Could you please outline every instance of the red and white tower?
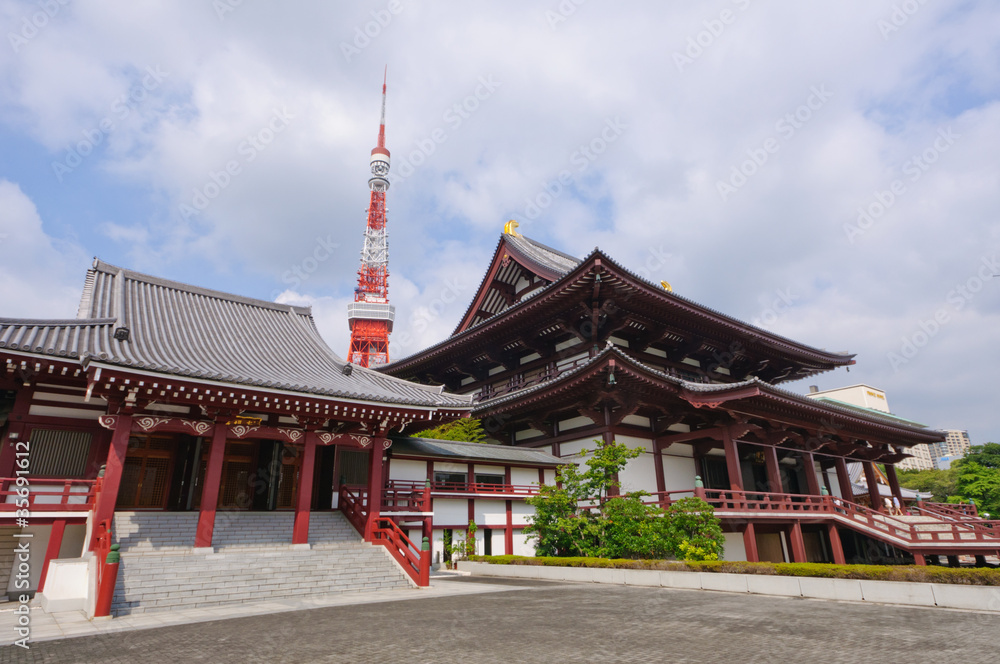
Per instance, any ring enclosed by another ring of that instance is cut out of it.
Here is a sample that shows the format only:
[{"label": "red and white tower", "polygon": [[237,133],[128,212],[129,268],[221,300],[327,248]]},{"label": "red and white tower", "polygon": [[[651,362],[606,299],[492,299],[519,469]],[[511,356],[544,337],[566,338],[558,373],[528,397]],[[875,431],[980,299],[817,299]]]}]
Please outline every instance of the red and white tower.
[{"label": "red and white tower", "polygon": [[348,361],[363,367],[373,367],[389,362],[388,337],[392,330],[394,318],[394,308],[388,301],[388,247],[387,242],[385,196],[389,185],[387,178],[390,166],[390,153],[385,147],[385,122],[386,84],[384,79],[382,94],[381,118],[377,144],[371,153],[370,203],[367,215],[367,222],[354,302],[348,305],[348,320],[351,332],[350,348],[348,354]]}]

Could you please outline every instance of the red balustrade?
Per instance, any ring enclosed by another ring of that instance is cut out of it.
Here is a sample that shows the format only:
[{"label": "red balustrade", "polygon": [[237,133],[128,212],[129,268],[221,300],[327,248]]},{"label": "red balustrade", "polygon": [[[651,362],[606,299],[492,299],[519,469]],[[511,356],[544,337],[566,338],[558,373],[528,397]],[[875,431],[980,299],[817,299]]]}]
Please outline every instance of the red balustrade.
[{"label": "red balustrade", "polygon": [[[78,511],[85,512],[93,509],[102,480],[69,479],[59,480],[32,480],[28,487],[18,487],[16,478],[0,478],[0,512],[12,512],[18,509],[28,509],[40,511]],[[27,507],[17,504],[25,498],[29,499]]]}]

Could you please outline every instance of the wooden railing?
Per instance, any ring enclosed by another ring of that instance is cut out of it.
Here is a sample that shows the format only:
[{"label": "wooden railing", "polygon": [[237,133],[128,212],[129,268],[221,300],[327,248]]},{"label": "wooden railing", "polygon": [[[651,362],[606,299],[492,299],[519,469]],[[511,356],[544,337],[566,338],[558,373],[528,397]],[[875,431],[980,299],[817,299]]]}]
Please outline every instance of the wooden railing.
[{"label": "wooden railing", "polygon": [[[427,586],[429,582],[430,560],[430,551],[417,548],[401,529],[390,518],[378,516],[371,534],[371,542],[383,545],[418,586]],[[341,485],[339,493],[339,508],[351,524],[367,539],[366,532],[369,510],[367,491],[366,487]]]},{"label": "wooden railing", "polygon": [[979,519],[977,505],[962,503],[958,504],[925,502],[921,502],[917,504],[916,508],[929,514],[946,518],[962,520],[967,519]]},{"label": "wooden railing", "polygon": [[652,503],[665,508],[682,498],[699,495],[718,512],[755,513],[772,513],[776,516],[803,517],[814,515],[825,515],[894,539],[911,548],[918,548],[927,544],[982,545],[987,544],[1000,548],[1000,522],[968,518],[961,520],[946,519],[936,516],[934,522],[915,522],[881,512],[837,497],[708,489],[661,492],[654,494]]},{"label": "wooden railing", "polygon": [[382,500],[381,511],[388,512],[430,512],[430,488],[427,482],[401,481],[392,480],[384,490]]},{"label": "wooden railing", "polygon": [[[528,496],[537,495],[539,488],[537,484],[527,485],[521,485],[471,482],[431,482],[429,491],[435,493],[449,493]],[[427,482],[420,482],[392,480],[388,483],[387,493],[397,491],[404,495],[408,493],[415,496],[419,492],[425,490]],[[427,508],[417,511],[429,511],[429,503]]]},{"label": "wooden railing", "polygon": [[[19,509],[63,511],[90,511],[94,506],[97,495],[100,490],[101,480],[68,479],[60,480],[32,480],[27,487],[18,487],[16,478],[0,478],[0,512],[13,512]],[[25,497],[29,501],[26,508],[23,502]]]},{"label": "wooden railing", "polygon": [[412,542],[400,528],[389,518],[381,517],[376,520],[376,527],[373,531],[373,541],[384,545],[390,553],[414,581],[420,587],[429,585],[430,557],[430,550],[423,551],[414,546]]}]

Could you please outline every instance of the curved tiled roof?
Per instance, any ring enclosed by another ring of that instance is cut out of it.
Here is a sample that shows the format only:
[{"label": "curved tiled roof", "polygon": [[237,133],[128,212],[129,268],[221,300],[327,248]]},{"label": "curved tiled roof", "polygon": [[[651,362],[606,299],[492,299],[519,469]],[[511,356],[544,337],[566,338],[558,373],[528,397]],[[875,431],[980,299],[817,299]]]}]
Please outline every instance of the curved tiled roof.
[{"label": "curved tiled roof", "polygon": [[[472,397],[444,393],[442,388],[414,384],[354,365],[348,376],[344,371],[346,362],[334,354],[318,334],[310,309],[247,298],[144,275],[95,260],[86,280],[76,321],[24,321],[0,320],[0,347],[50,355],[79,358],[84,365],[94,362],[204,380],[371,401],[434,407],[467,407]],[[128,328],[129,340],[121,341],[113,337],[116,328]]]},{"label": "curved tiled roof", "polygon": [[544,451],[527,448],[484,443],[475,443],[411,437],[392,436],[393,443],[392,450],[393,455],[427,456],[484,461],[492,461],[500,463],[520,463],[532,465],[557,466],[566,464],[567,462]]}]

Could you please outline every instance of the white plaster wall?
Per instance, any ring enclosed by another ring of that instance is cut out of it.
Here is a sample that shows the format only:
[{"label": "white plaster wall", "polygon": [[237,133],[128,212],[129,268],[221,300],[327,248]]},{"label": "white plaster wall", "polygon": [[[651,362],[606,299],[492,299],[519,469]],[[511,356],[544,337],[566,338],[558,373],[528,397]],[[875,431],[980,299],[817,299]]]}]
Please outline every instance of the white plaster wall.
[{"label": "white plaster wall", "polygon": [[513,541],[514,555],[527,556],[535,556],[534,540],[528,541],[527,536],[520,532],[516,531],[513,534]]},{"label": "white plaster wall", "polygon": [[546,469],[544,472],[544,484],[551,485],[555,485],[556,469]]},{"label": "white plaster wall", "polygon": [[534,508],[522,501],[513,501],[512,506],[512,523],[515,527],[529,524],[527,517],[534,514]]},{"label": "white plaster wall", "polygon": [[664,471],[664,487],[666,491],[689,490],[694,488],[694,480],[696,473],[694,459],[689,457],[677,457],[664,455],[662,459]]},{"label": "white plaster wall", "polygon": [[592,420],[585,416],[579,416],[565,420],[559,421],[558,426],[559,433],[575,428],[591,425],[593,424]]},{"label": "white plaster wall", "polygon": [[425,461],[402,459],[393,458],[389,465],[389,477],[393,480],[416,481],[424,481],[427,476],[427,465]]},{"label": "white plaster wall", "polygon": [[511,483],[515,485],[525,485],[538,484],[539,479],[537,469],[529,468],[511,468]]},{"label": "white plaster wall", "polygon": [[435,461],[433,464],[433,470],[443,472],[457,472],[468,473],[468,464],[448,462],[443,462]]},{"label": "white plaster wall", "polygon": [[544,433],[536,429],[530,428],[525,430],[516,432],[515,435],[515,440],[524,440],[542,435]]},{"label": "white plaster wall", "polygon": [[[833,495],[837,497],[844,498],[841,491],[839,477],[835,466],[827,471],[830,482]],[[820,482],[822,483],[822,478],[820,478]],[[851,499],[853,499],[852,495]]]},{"label": "white plaster wall", "polygon": [[626,445],[629,449],[640,449],[644,452],[637,458],[629,460],[626,467],[618,474],[622,492],[645,491],[652,493],[657,490],[656,483],[654,459],[652,455],[652,444],[650,440],[627,436],[616,436],[616,442]]},{"label": "white plaster wall", "polygon": [[474,472],[477,473],[499,475],[505,475],[505,466],[487,465],[482,465],[476,464],[474,467]]},{"label": "white plaster wall", "polygon": [[433,503],[434,516],[433,519],[434,525],[440,524],[444,526],[464,525],[468,523],[468,502],[464,499],[456,499],[434,498]]},{"label": "white plaster wall", "polygon": [[649,428],[651,425],[650,419],[647,417],[636,415],[628,415],[622,419],[623,424],[627,424]]},{"label": "white plaster wall", "polygon": [[587,439],[585,440],[571,441],[565,442],[560,444],[560,454],[562,458],[579,454],[583,449],[591,450],[595,449],[598,445],[593,439]]},{"label": "white plaster wall", "polygon": [[747,557],[742,533],[736,532],[723,532],[725,540],[722,560],[731,561],[746,561]]},{"label": "white plaster wall", "polygon": [[503,500],[477,499],[475,502],[475,521],[477,525],[481,527],[486,526],[496,527],[497,526],[503,527],[506,523],[506,502]]}]

